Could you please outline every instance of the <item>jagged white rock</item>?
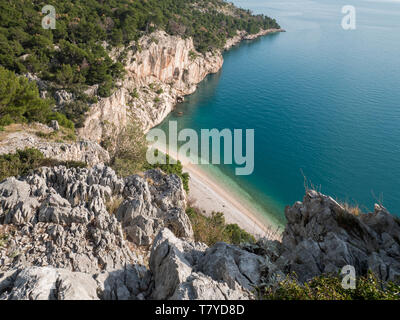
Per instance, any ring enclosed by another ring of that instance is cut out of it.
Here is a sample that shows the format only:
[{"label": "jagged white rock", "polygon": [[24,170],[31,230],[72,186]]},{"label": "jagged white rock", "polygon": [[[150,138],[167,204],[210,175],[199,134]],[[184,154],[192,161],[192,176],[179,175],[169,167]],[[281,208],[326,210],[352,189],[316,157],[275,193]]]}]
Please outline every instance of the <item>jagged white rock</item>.
[{"label": "jagged white rock", "polygon": [[[7,134],[0,143],[0,154],[14,153],[18,150],[22,150],[26,148],[34,148],[40,151],[45,157],[62,161],[77,161],[86,163],[91,166],[100,163],[107,163],[110,159],[109,153],[96,142],[85,140],[81,140],[74,142],[62,142],[50,141],[39,137],[31,132],[25,131],[18,131]],[[51,129],[49,127],[42,125],[46,131]]]},{"label": "jagged white rock", "polygon": [[287,207],[285,212],[288,222],[283,235],[283,252],[277,262],[285,272],[296,272],[301,282],[323,273],[336,273],[346,265],[354,266],[358,275],[365,275],[368,270],[372,271],[381,279],[385,281],[400,281],[400,221],[387,212],[385,208],[379,205],[375,205],[374,213],[362,214],[356,216],[348,211],[332,198],[312,190],[308,190],[303,201],[295,203],[292,207]]}]

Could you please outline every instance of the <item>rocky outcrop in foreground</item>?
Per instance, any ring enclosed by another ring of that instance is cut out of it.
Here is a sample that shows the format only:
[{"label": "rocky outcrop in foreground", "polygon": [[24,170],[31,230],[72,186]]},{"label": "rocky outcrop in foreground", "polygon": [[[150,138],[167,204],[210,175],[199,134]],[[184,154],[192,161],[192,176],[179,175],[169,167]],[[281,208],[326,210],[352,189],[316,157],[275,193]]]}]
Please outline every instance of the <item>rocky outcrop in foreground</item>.
[{"label": "rocky outcrop in foreground", "polygon": [[0,183],[0,299],[250,299],[256,298],[256,288],[274,286],[289,273],[296,272],[300,281],[305,281],[316,275],[332,272],[336,273],[345,265],[354,265],[359,276],[371,270],[383,280],[399,281],[400,263],[400,222],[380,206],[376,206],[374,213],[355,216],[331,198],[310,190],[303,200],[286,209],[287,224],[282,243],[261,238],[256,244],[233,245],[218,243],[211,247],[194,241],[192,227],[185,212],[186,196],[180,179],[174,175],[167,175],[156,169],[120,180],[109,166],[97,165],[91,169],[41,168],[23,179],[9,178]]},{"label": "rocky outcrop in foreground", "polygon": [[[109,153],[97,143],[89,140],[69,141],[60,142],[38,137],[33,131],[28,128],[21,128],[21,130],[4,134],[0,142],[0,154],[7,154],[14,153],[18,150],[22,150],[26,148],[34,148],[38,150],[47,158],[55,159],[61,161],[74,161],[83,162],[91,166],[100,163],[108,162],[110,159]],[[54,130],[42,124],[34,124],[46,132],[54,132]]]},{"label": "rocky outcrop in foreground", "polygon": [[[133,118],[140,123],[145,132],[161,123],[174,108],[177,103],[183,101],[183,96],[191,94],[196,90],[197,86],[208,74],[217,73],[223,65],[223,57],[220,49],[202,54],[196,50],[192,38],[183,38],[170,35],[163,31],[157,31],[140,38],[137,42],[133,42],[125,48],[127,54],[124,58],[126,75],[124,79],[118,83],[118,89],[109,97],[100,99],[98,103],[93,104],[87,114],[83,127],[78,130],[80,136],[86,139],[98,142],[105,136],[114,134],[129,123]],[[244,40],[251,40],[269,33],[284,31],[279,29],[261,30],[258,34],[250,35],[245,31],[238,32],[236,36],[228,40],[224,49],[226,50]],[[115,62],[124,50],[115,48],[111,54]],[[111,123],[112,129],[106,127]]]},{"label": "rocky outcrop in foreground", "polygon": [[353,265],[358,273],[364,275],[371,269],[379,278],[385,281],[400,282],[400,220],[388,213],[386,209],[376,203],[374,212],[357,216],[351,213],[330,197],[321,194],[315,191],[311,190],[306,193],[303,202],[297,202],[291,207],[287,207],[285,212],[288,222],[283,235],[281,255],[277,262],[285,272],[296,272],[300,280],[304,281],[322,273],[337,273],[339,269],[346,265]]}]

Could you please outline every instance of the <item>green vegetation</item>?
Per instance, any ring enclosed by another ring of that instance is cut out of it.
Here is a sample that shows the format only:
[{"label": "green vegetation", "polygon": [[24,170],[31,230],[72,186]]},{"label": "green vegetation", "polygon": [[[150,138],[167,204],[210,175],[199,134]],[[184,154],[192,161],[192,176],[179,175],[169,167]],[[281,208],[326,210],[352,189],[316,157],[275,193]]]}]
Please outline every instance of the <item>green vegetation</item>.
[{"label": "green vegetation", "polygon": [[199,210],[190,206],[186,211],[191,221],[193,228],[195,240],[202,242],[210,246],[218,242],[224,242],[234,244],[238,244],[251,242],[255,242],[254,237],[242,229],[236,224],[226,224],[223,213],[214,211],[210,217],[201,214]]},{"label": "green vegetation", "polygon": [[[140,0],[136,1],[126,0],[99,1],[93,0],[54,0],[42,1],[14,0],[0,2],[0,64],[18,73],[31,72],[40,74],[40,77],[55,81],[64,86],[75,84],[99,84],[107,86],[112,84],[112,79],[121,75],[121,65],[112,61],[100,42],[105,41],[112,46],[121,46],[138,39],[145,33],[149,33],[157,29],[162,29],[171,34],[194,38],[197,49],[203,51],[222,47],[228,37],[235,35],[236,30],[244,30],[254,34],[261,28],[279,28],[275,20],[262,15],[252,15],[250,11],[237,8],[221,0]],[[42,15],[41,10],[44,5],[54,5],[57,14],[56,29],[43,29],[41,23]],[[226,16],[223,11],[229,12]]]},{"label": "green vegetation", "polygon": [[58,141],[62,142],[69,141],[77,141],[77,137],[72,129],[61,128],[61,130],[57,131],[46,132],[38,131],[35,132],[35,135],[41,138],[52,141]]},{"label": "green vegetation", "polygon": [[197,54],[193,51],[191,50],[189,53],[189,58],[192,62],[193,61],[197,58]]},{"label": "green vegetation", "polygon": [[7,244],[9,240],[9,235],[5,233],[0,233],[0,249],[7,246]]},{"label": "green vegetation", "polygon": [[[84,115],[92,101],[83,93],[88,86],[99,85],[97,93],[100,97],[110,96],[115,88],[117,80],[122,78],[124,74],[123,62],[126,58],[126,47],[115,62],[110,56],[110,48],[115,47],[125,47],[145,34],[161,29],[171,34],[186,38],[193,37],[196,49],[201,52],[211,51],[223,47],[227,38],[234,36],[237,30],[245,30],[251,33],[257,33],[262,28],[280,28],[275,20],[262,15],[252,15],[250,11],[237,8],[221,0],[112,0],[108,1],[86,0],[8,0],[0,2],[0,66],[21,75],[28,72],[37,75],[40,79],[49,81],[47,90],[51,93],[61,89],[74,93],[74,101],[63,108],[62,113],[78,127],[82,126]],[[50,101],[38,99],[34,85],[18,80],[18,90],[26,93],[20,98],[14,90],[10,92],[11,98],[7,105],[1,107],[9,110],[1,115],[1,125],[17,121],[38,121],[46,123],[50,118],[58,120],[61,125],[72,126],[61,114],[51,112]],[[40,12],[45,5],[53,5],[56,10],[56,29],[42,29],[42,21],[45,15]],[[16,100],[17,105],[12,105],[12,100]],[[134,47],[140,51],[139,45]],[[12,82],[16,82],[14,76]]]},{"label": "green vegetation", "polygon": [[357,278],[356,285],[356,289],[344,289],[341,284],[342,278],[337,275],[324,275],[316,277],[302,285],[298,283],[294,277],[288,277],[284,280],[275,288],[269,288],[262,294],[264,299],[273,300],[396,300],[400,299],[400,286],[390,282],[385,284],[381,283],[370,271],[366,276]]},{"label": "green vegetation", "polygon": [[[181,178],[185,192],[189,192],[189,174],[183,172],[183,168],[182,164],[178,159],[177,163],[171,163],[171,159],[169,155],[165,155],[166,157],[166,162],[165,164],[155,163],[157,164],[152,164],[146,163],[145,167],[144,165],[144,170],[147,170],[159,168],[160,169],[164,172],[168,174],[175,174]],[[159,151],[157,149],[156,151],[156,156]]]},{"label": "green vegetation", "polygon": [[[115,171],[118,175],[124,177],[144,171],[158,168],[167,174],[175,174],[181,178],[184,188],[188,193],[189,189],[189,174],[183,172],[183,167],[180,161],[176,163],[171,163],[171,158],[166,154],[166,164],[155,163],[157,164],[149,164],[146,159],[146,153],[148,145],[144,134],[141,128],[134,122],[132,122],[117,135],[108,135],[103,139],[102,146],[109,151],[111,159],[109,164]],[[116,128],[111,125],[108,128],[106,125],[106,131],[112,132]],[[160,151],[156,150],[156,155]]]},{"label": "green vegetation", "polygon": [[46,166],[51,167],[59,165],[63,165],[69,168],[86,167],[86,163],[71,161],[60,161],[53,159],[45,158],[39,150],[31,148],[27,148],[23,150],[17,150],[17,152],[13,154],[0,155],[0,181],[1,181],[8,177],[15,176],[23,176],[29,174],[29,172],[40,167]]},{"label": "green vegetation", "polygon": [[52,120],[58,120],[60,125],[69,128],[74,128],[73,123],[66,118],[65,115],[51,111],[50,105],[50,101],[40,98],[38,89],[36,83],[30,82],[26,78],[17,76],[14,72],[7,70],[0,65],[0,125],[5,126],[17,122],[30,122],[35,121],[43,123],[48,123]]},{"label": "green vegetation", "polygon": [[[145,165],[146,161],[147,142],[143,132],[139,125],[133,122],[127,125],[119,134],[115,135],[111,134],[104,138],[102,145],[109,151],[111,159],[109,164],[119,176],[125,177],[141,171]],[[107,130],[114,130],[113,125]]]}]

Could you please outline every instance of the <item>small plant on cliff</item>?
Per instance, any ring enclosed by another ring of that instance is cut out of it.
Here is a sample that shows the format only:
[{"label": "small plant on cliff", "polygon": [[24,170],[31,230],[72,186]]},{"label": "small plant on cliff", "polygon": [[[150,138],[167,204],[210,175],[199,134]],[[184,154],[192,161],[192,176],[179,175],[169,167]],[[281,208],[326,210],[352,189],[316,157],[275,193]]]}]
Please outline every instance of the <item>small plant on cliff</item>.
[{"label": "small plant on cliff", "polygon": [[135,88],[130,92],[130,96],[135,99],[138,99],[139,98],[139,94],[138,93],[137,88]]},{"label": "small plant on cliff", "polygon": [[370,272],[365,276],[357,278],[356,289],[344,289],[342,286],[342,278],[337,275],[324,275],[318,276],[303,284],[299,284],[294,275],[289,276],[275,287],[266,289],[262,296],[263,299],[272,300],[396,300],[400,299],[400,286],[393,283],[383,283],[377,279],[374,273]]},{"label": "small plant on cliff", "polygon": [[192,50],[190,50],[189,53],[189,58],[192,62],[193,61],[197,58],[198,55]]},{"label": "small plant on cliff", "polygon": [[186,211],[191,221],[193,228],[195,240],[202,242],[210,246],[218,242],[224,242],[234,244],[238,244],[251,242],[255,242],[255,238],[253,236],[242,229],[236,224],[226,224],[223,213],[219,212],[214,212],[209,216],[202,215],[199,209],[190,206]]},{"label": "small plant on cliff", "polygon": [[9,240],[9,235],[4,233],[5,234],[0,234],[0,248],[5,247],[6,247]]},{"label": "small plant on cliff", "polygon": [[142,170],[146,160],[147,141],[142,130],[137,123],[133,122],[124,127],[117,135],[110,134],[107,138],[104,139],[103,146],[109,151],[111,158],[110,165],[116,172],[120,176],[124,177],[138,172]]},{"label": "small plant on cliff", "polygon": [[[166,155],[166,163],[164,164],[157,163],[155,164],[150,164],[146,162],[145,167],[144,165],[144,170],[147,170],[159,168],[160,169],[164,172],[168,174],[175,174],[181,178],[185,192],[189,192],[189,178],[190,178],[188,173],[183,172],[183,168],[182,164],[178,159],[177,163],[171,163],[171,159],[169,155]],[[157,155],[159,151],[157,150],[156,149],[155,153],[157,157]]]},{"label": "small plant on cliff", "polygon": [[119,197],[113,197],[107,201],[105,205],[106,205],[106,209],[109,214],[115,214],[117,210],[120,206],[122,203],[124,199],[122,197],[118,196]]}]

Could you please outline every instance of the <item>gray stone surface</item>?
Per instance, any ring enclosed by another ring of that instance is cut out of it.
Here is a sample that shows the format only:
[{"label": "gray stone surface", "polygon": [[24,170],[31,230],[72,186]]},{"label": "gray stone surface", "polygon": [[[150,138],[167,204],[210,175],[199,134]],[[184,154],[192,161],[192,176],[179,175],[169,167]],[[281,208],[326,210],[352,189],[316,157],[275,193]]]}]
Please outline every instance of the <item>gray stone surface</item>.
[{"label": "gray stone surface", "polygon": [[373,213],[354,215],[330,197],[312,190],[308,190],[302,202],[297,202],[291,207],[287,207],[285,211],[288,222],[283,235],[283,252],[277,262],[281,269],[288,273],[294,271],[299,276],[299,280],[304,281],[322,273],[338,273],[344,265],[353,265],[358,275],[365,275],[369,269],[384,281],[400,281],[400,220],[389,214],[383,206],[376,205]]},{"label": "gray stone surface", "polygon": [[[150,258],[150,269],[153,275],[153,288],[151,298],[156,299],[247,299],[253,298],[251,283],[255,285],[259,284],[262,258],[237,248],[232,247],[223,254],[224,246],[229,246],[222,243],[210,249],[203,244],[186,241],[176,238],[169,229],[163,229],[154,240]],[[244,265],[245,260],[240,262],[240,258],[253,258],[249,265]],[[253,276],[247,273],[253,269],[257,272]],[[247,275],[252,279],[246,279]],[[239,261],[234,260],[239,257]]]},{"label": "gray stone surface", "polygon": [[[233,245],[218,243],[211,247],[194,241],[191,223],[185,212],[186,196],[180,179],[174,175],[166,175],[159,170],[151,170],[143,174],[120,179],[110,167],[97,165],[89,169],[68,169],[64,167],[42,168],[23,178],[10,178],[0,182],[0,232],[9,234],[0,244],[0,299],[113,299],[118,300],[143,299],[254,299],[258,289],[275,285],[289,273],[295,272],[301,282],[324,273],[336,273],[345,265],[353,265],[360,276],[371,270],[383,281],[400,281],[400,220],[389,214],[381,205],[376,205],[373,213],[356,216],[331,198],[311,190],[307,191],[303,201],[286,208],[287,225],[284,232],[282,243],[263,239],[254,244]],[[110,205],[119,198],[112,212]]]}]

